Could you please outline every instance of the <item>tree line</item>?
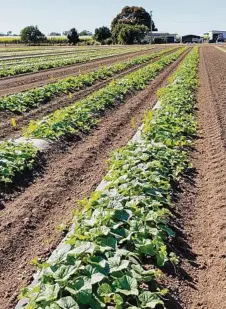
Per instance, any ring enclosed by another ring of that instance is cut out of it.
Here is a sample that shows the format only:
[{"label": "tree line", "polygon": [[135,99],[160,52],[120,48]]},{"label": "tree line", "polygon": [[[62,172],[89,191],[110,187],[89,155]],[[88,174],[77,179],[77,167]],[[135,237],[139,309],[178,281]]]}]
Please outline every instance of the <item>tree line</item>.
[{"label": "tree line", "polygon": [[[122,10],[113,20],[111,24],[111,29],[105,26],[100,27],[95,29],[95,32],[93,38],[97,41],[102,44],[128,44],[141,43],[144,37],[148,30],[153,29],[151,30],[155,31],[159,30],[155,27],[155,23],[151,19],[150,15],[145,9],[141,7],[131,6],[132,7],[126,6]],[[45,35],[39,30],[37,26],[29,26],[24,28],[21,32],[21,38],[22,42],[27,43],[33,44],[44,43],[47,39]],[[70,44],[76,45],[79,41],[79,35],[93,35],[89,31],[85,30],[80,33],[74,28],[73,28],[68,31],[64,31],[63,34],[67,36],[69,45]],[[51,33],[54,34],[59,35],[59,33],[53,32]]]}]

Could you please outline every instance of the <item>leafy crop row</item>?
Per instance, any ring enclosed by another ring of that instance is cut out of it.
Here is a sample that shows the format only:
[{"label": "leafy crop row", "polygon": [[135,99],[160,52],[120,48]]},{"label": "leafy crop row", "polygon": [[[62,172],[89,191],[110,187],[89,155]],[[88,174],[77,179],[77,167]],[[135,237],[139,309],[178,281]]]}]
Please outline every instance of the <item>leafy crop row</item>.
[{"label": "leafy crop row", "polygon": [[[91,55],[86,54],[78,56],[76,55],[66,59],[62,58],[41,62],[40,63],[38,59],[32,59],[23,65],[20,65],[7,68],[1,68],[0,71],[0,77],[14,76],[20,74],[35,72],[37,72],[43,70],[55,68],[62,67],[84,62],[95,59],[100,59],[106,57],[117,55],[120,55],[128,52],[128,50],[123,49],[119,48],[121,49],[106,49],[97,50],[93,53],[91,53]],[[133,49],[132,51],[137,51]]]},{"label": "leafy crop row", "polygon": [[[88,131],[98,120],[98,114],[116,102],[114,101],[119,101],[123,102],[126,94],[132,90],[141,90],[145,88],[150,81],[154,79],[163,68],[178,58],[184,50],[184,48],[174,53],[163,57],[158,61],[136,71],[118,80],[113,81],[107,86],[92,94],[83,100],[76,102],[68,107],[60,109],[44,117],[40,120],[30,122],[29,126],[24,131],[24,135],[27,137],[37,137],[42,138],[57,139],[61,136],[82,131]],[[104,75],[112,74],[109,68],[105,68],[100,70],[101,75],[104,71]],[[133,62],[133,60],[124,64],[113,66],[114,69],[118,67],[123,68]],[[143,58],[138,58],[138,63],[142,63]],[[88,75],[91,76],[99,73],[95,72]],[[137,60],[134,60],[136,64]]]},{"label": "leafy crop row", "polygon": [[[88,130],[92,124],[96,123],[97,120],[95,115],[109,105],[120,99],[123,100],[125,93],[132,89],[143,89],[149,80],[153,79],[163,67],[178,57],[181,52],[168,56],[144,70],[145,69],[140,70],[135,74],[130,74],[126,80],[122,80],[116,81],[87,99],[71,106],[71,108],[60,110],[49,116],[51,120],[51,127],[48,128],[48,135],[46,130],[43,135],[43,126],[41,126],[33,134],[34,124],[30,125],[25,133],[27,135],[34,136],[57,138],[62,135],[74,132],[76,133],[75,126],[79,126],[81,131]],[[12,182],[14,177],[27,168],[31,168],[37,151],[32,145],[17,144],[13,142],[8,142],[0,144],[3,150],[1,151],[0,160],[0,182]],[[38,121],[36,126],[41,125],[42,121]]]},{"label": "leafy crop row", "polygon": [[42,50],[34,52],[29,52],[29,51],[21,53],[0,53],[0,61],[1,59],[0,65],[1,69],[3,66],[7,69],[10,65],[17,64],[29,64],[29,63],[33,64],[33,62],[48,61],[58,57],[62,58],[71,56],[72,53],[74,56],[78,56],[82,54],[88,56],[88,55],[97,54],[94,56],[100,55],[106,52],[113,55],[142,51],[148,51],[153,49],[153,47],[148,47],[140,49],[136,47],[130,48],[126,47],[125,49],[119,48],[103,48],[105,49],[97,48],[77,48],[73,48],[55,49],[46,50]]},{"label": "leafy crop row", "polygon": [[102,79],[113,76],[113,75],[133,66],[147,62],[164,54],[170,51],[172,49],[168,49],[161,52],[150,54],[152,55],[142,56],[136,57],[131,60],[121,62],[110,66],[106,66],[101,68],[97,70],[86,74],[82,74],[78,76],[61,79],[60,81],[30,90],[16,94],[7,96],[0,99],[0,110],[9,110],[15,112],[24,112],[33,107],[37,107],[42,104],[50,101],[54,96],[62,94],[68,94],[79,90],[82,88],[90,86],[95,82]]},{"label": "leafy crop row", "polygon": [[39,309],[114,308],[118,309],[125,308],[133,309],[144,308],[154,308],[158,305],[164,306],[163,297],[168,291],[158,289],[156,281],[161,273],[158,268],[170,262],[176,263],[178,258],[172,253],[168,252],[166,242],[169,237],[174,237],[174,232],[168,227],[169,208],[172,204],[172,183],[178,181],[182,172],[188,167],[188,157],[184,147],[192,142],[192,137],[196,131],[196,125],[193,115],[195,99],[195,93],[197,86],[198,49],[195,48],[186,58],[172,79],[174,83],[160,92],[161,108],[146,115],[140,141],[132,141],[125,147],[115,152],[111,158],[109,172],[105,189],[93,193],[90,198],[81,202],[84,211],[76,213],[73,229],[64,242],[52,255],[48,261],[42,264],[37,262],[39,271],[36,283],[26,288],[22,292],[21,297],[26,297],[29,303],[23,306],[28,309]]},{"label": "leafy crop row", "polygon": [[[35,61],[35,64],[45,64],[45,63],[50,61],[60,59],[58,60],[65,59],[69,59],[73,56],[74,57],[81,57],[81,54],[85,52],[81,51],[76,51],[76,55],[74,51],[70,51],[68,52],[61,52],[52,54],[52,53],[45,55],[32,56],[30,55],[23,58],[16,58],[8,59],[6,58],[0,59],[1,61],[0,66],[0,70],[6,69],[7,70],[11,68],[9,67],[16,66],[33,65]],[[91,50],[85,54],[87,56],[91,55],[95,53],[96,52]]]},{"label": "leafy crop row", "polygon": [[9,59],[5,58],[1,59],[0,67],[0,71],[5,70],[9,70],[12,66],[16,66],[17,69],[22,68],[26,66],[32,66],[36,65],[41,66],[47,65],[48,66],[51,61],[61,60],[62,61],[71,61],[76,59],[80,62],[84,62],[86,58],[88,62],[88,60],[94,59],[100,56],[110,56],[114,55],[121,54],[120,50],[113,51],[115,50],[104,50],[104,52],[100,50],[91,49],[85,52],[83,50],[75,51],[60,52],[52,54],[53,53],[45,55],[41,54],[38,56],[29,56],[22,58],[17,58]]},{"label": "leafy crop row", "polygon": [[20,144],[10,141],[6,142],[1,142],[0,145],[0,183],[6,183],[11,182],[14,177],[20,173],[22,173],[25,169],[29,169],[32,168],[34,162],[36,157],[37,151],[38,150],[31,145],[29,144],[18,143]]},{"label": "leafy crop row", "polygon": [[38,55],[43,56],[47,55],[51,53],[56,55],[60,53],[74,52],[75,53],[84,51],[95,50],[94,48],[88,50],[75,48],[76,47],[67,47],[65,48],[49,48],[43,49],[45,48],[35,49],[28,49],[22,50],[24,49],[18,49],[14,51],[4,51],[0,50],[0,58],[4,59],[2,60],[10,61],[6,58],[20,57],[23,59],[27,59],[22,57],[25,57]]},{"label": "leafy crop row", "polygon": [[[8,57],[17,56],[26,56],[29,52],[29,54],[33,54],[38,52],[39,54],[53,52],[57,53],[60,51],[67,51],[69,50],[77,52],[78,51],[83,51],[85,52],[90,50],[91,49],[101,50],[102,48],[103,47],[97,46],[91,46],[93,47],[88,46],[80,47],[82,46],[52,47],[45,46],[41,46],[31,47],[31,46],[27,48],[1,48],[0,51],[0,57],[4,56]],[[127,46],[123,49],[129,51],[138,51],[147,50],[152,48],[154,47],[146,46],[131,46],[129,47]],[[118,50],[118,49],[122,49],[121,47],[108,47],[107,49]],[[106,48],[107,47],[104,47],[105,50]]]}]

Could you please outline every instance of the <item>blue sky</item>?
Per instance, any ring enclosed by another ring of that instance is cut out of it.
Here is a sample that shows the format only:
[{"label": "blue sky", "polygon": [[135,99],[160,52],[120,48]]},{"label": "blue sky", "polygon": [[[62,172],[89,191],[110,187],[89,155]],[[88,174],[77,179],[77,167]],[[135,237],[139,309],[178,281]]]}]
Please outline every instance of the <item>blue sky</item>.
[{"label": "blue sky", "polygon": [[201,34],[213,29],[218,30],[226,30],[226,0],[211,1],[203,0],[189,0],[185,1],[179,0],[159,0],[155,1],[147,0],[57,0],[0,0],[0,9],[1,13],[0,24],[0,32],[6,32],[11,30],[15,33],[19,33],[22,28],[28,25],[38,25],[41,31],[47,34],[52,31],[60,32],[75,27],[80,31],[86,29],[92,31],[97,27],[104,25],[109,26],[111,21],[122,8],[127,5],[143,6],[147,11],[153,10],[153,18],[159,30],[173,33],[186,34],[190,33]]}]

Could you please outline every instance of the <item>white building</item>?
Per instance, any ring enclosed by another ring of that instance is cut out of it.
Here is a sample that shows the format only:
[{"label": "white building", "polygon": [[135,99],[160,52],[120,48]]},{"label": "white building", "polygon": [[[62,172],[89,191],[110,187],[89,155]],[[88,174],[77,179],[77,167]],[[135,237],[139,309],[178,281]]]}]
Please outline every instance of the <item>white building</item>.
[{"label": "white building", "polygon": [[212,41],[216,41],[218,37],[223,38],[225,41],[226,39],[226,31],[215,30],[211,30],[210,32],[209,30],[209,40]]}]

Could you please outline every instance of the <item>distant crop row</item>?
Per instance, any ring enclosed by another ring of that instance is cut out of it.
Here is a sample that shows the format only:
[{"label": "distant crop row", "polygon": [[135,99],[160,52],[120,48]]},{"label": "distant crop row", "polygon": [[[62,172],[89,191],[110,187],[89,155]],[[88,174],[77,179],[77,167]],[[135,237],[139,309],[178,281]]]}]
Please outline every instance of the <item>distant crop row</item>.
[{"label": "distant crop row", "polygon": [[121,55],[130,52],[135,52],[141,50],[132,48],[130,49],[123,49],[119,48],[117,49],[102,49],[96,50],[89,55],[89,51],[83,55],[76,56],[76,54],[69,57],[65,59],[64,58],[54,59],[47,60],[48,58],[44,61],[37,58],[27,59],[24,64],[20,65],[16,65],[12,67],[7,68],[6,63],[2,62],[0,70],[0,77],[4,77],[13,76],[20,74],[36,72],[43,70],[55,68],[62,67],[84,62],[95,59],[100,59],[106,57],[117,55]]},{"label": "distant crop row", "polygon": [[141,45],[137,46],[120,46],[114,45],[116,46],[91,46],[93,47],[85,46],[61,46],[57,47],[45,46],[34,46],[24,47],[0,48],[0,56],[2,56],[2,54],[6,54],[9,56],[14,54],[18,54],[36,53],[37,51],[43,53],[50,52],[48,51],[58,52],[59,50],[63,51],[72,50],[81,50],[98,49],[116,49],[121,48],[126,49],[145,50],[151,48],[153,48],[153,46],[143,45],[142,47]]},{"label": "distant crop row", "polygon": [[[0,71],[5,70],[10,70],[10,68],[16,66],[17,70],[21,65],[21,67],[39,65],[43,65],[47,64],[48,65],[50,61],[69,60],[69,61],[72,59],[76,59],[80,60],[82,55],[82,59],[86,59],[85,56],[88,59],[94,55],[95,58],[99,55],[103,55],[102,51],[91,50],[84,52],[83,50],[81,51],[68,51],[51,54],[47,54],[36,56],[32,56],[21,58],[14,58],[10,59],[4,58],[0,60]],[[110,56],[112,51],[107,51],[107,56],[109,52]],[[116,54],[113,51],[112,54]],[[117,55],[117,50],[116,53]]]},{"label": "distant crop row", "polygon": [[18,49],[14,50],[14,49],[6,51],[3,50],[5,49],[0,49],[0,58],[2,58],[2,60],[7,61],[7,58],[20,57],[26,59],[26,57],[34,55],[46,56],[46,54],[50,54],[49,53],[58,55],[59,54],[64,52],[67,53],[73,52],[76,53],[84,52],[97,51],[111,51],[119,51],[123,50],[132,51],[143,51],[148,50],[154,48],[151,46],[127,46],[123,48],[117,46],[115,47],[83,47],[70,46],[66,47],[50,48],[28,49]]},{"label": "distant crop row", "polygon": [[72,93],[81,89],[92,85],[98,80],[104,79],[108,77],[115,76],[113,75],[119,73],[128,68],[144,63],[161,56],[174,49],[165,49],[165,50],[145,56],[139,56],[127,61],[123,61],[110,66],[104,67],[92,72],[86,74],[82,74],[78,76],[66,78],[42,87],[37,88],[13,95],[10,95],[0,99],[0,110],[9,110],[15,112],[24,112],[32,108],[37,107],[42,104],[50,101],[54,96],[62,94],[67,94]]},{"label": "distant crop row", "polygon": [[162,70],[165,67],[177,59],[184,51],[184,48],[174,53],[163,57],[155,63],[146,66],[118,80],[112,82],[107,86],[92,94],[83,100],[75,103],[65,108],[60,109],[42,118],[41,120],[31,121],[28,127],[24,131],[25,137],[33,137],[55,139],[70,134],[75,134],[81,131],[88,131],[93,125],[97,123],[99,114],[108,107],[114,104],[116,100],[122,102],[124,102],[126,94],[133,90],[141,90],[146,88],[147,84],[157,76]]},{"label": "distant crop row", "polygon": [[59,57],[69,57],[72,55],[78,55],[85,52],[89,55],[97,51],[95,49],[91,49],[87,51],[81,50],[68,50],[55,52],[49,51],[45,53],[40,53],[36,52],[35,54],[21,55],[10,56],[4,57],[1,58],[1,54],[0,57],[0,65],[1,67],[5,66],[7,69],[10,64],[14,65],[19,64],[25,64],[29,63],[33,61],[47,61],[54,58]]},{"label": "distant crop row", "polygon": [[5,49],[1,48],[0,51],[0,58],[1,58],[5,57],[6,59],[9,57],[21,57],[30,55],[34,55],[38,54],[43,55],[50,53],[54,53],[57,54],[60,52],[75,51],[79,50],[78,48],[74,47],[70,47],[48,48],[32,48],[32,47],[28,49],[21,48],[13,49]]},{"label": "distant crop row", "polygon": [[175,235],[168,223],[172,204],[172,195],[174,188],[174,184],[180,180],[181,173],[189,167],[188,155],[185,146],[191,145],[193,137],[196,132],[196,123],[194,117],[195,94],[198,84],[197,74],[199,57],[197,47],[186,58],[172,78],[172,84],[160,92],[161,107],[157,110],[146,115],[141,135],[141,139],[132,141],[126,146],[113,154],[110,163],[106,187],[93,193],[90,198],[81,202],[84,211],[76,211],[73,228],[61,247],[55,250],[49,259],[43,263],[37,262],[38,272],[36,282],[22,291],[21,296],[29,302],[22,307],[26,309],[38,309],[93,308],[97,309],[113,307],[119,309],[125,308],[130,309],[155,308],[159,305],[164,306],[168,291],[159,287],[156,281],[161,275],[160,268],[169,263],[177,264],[178,260],[174,253],[169,251],[168,243]]},{"label": "distant crop row", "polygon": [[[128,53],[131,51],[129,48],[125,52],[121,49],[107,49],[107,48],[103,50],[99,49],[89,49],[83,50],[85,49],[77,50],[70,50],[60,51],[52,53],[52,52],[42,54],[34,56],[34,55],[25,56],[21,57],[13,57],[9,59],[8,58],[8,57],[0,59],[0,71],[3,70],[8,70],[13,66],[17,66],[17,68],[20,66],[24,67],[25,65],[29,66],[30,65],[46,65],[44,64],[51,62],[49,61],[62,60],[69,60],[73,58],[74,59],[78,58],[78,60],[83,59],[83,57],[87,57],[88,60],[96,57],[104,55],[109,56],[121,54]],[[132,51],[136,52],[138,50],[134,49],[136,50],[132,50]],[[146,51],[148,50],[143,50]]]}]

